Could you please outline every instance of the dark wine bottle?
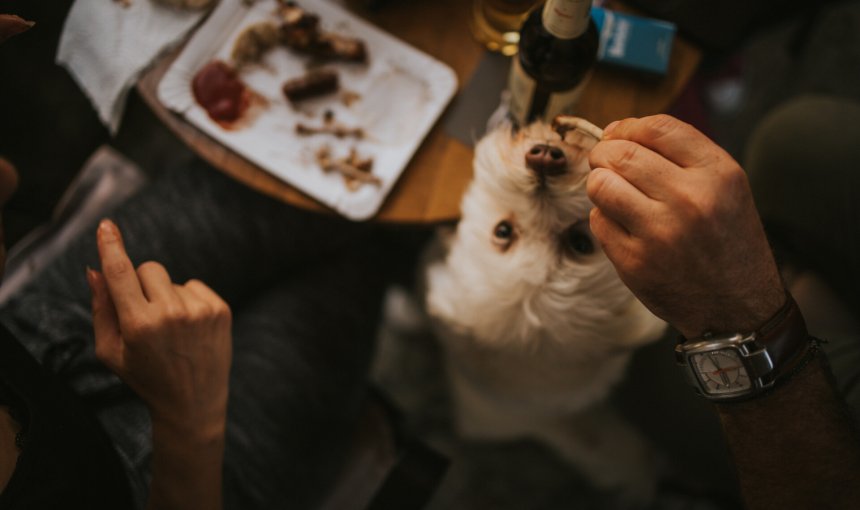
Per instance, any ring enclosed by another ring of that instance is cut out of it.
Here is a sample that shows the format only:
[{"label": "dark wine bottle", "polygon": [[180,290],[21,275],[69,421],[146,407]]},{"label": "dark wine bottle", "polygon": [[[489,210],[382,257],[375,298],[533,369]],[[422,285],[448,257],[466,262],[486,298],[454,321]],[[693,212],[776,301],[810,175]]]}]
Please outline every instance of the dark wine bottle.
[{"label": "dark wine bottle", "polygon": [[547,0],[543,8],[535,9],[521,27],[518,54],[513,59],[509,82],[510,100],[509,107],[510,117],[520,126],[536,120],[550,121],[558,114],[573,112],[596,60],[599,41],[597,29],[590,16],[591,0]]}]

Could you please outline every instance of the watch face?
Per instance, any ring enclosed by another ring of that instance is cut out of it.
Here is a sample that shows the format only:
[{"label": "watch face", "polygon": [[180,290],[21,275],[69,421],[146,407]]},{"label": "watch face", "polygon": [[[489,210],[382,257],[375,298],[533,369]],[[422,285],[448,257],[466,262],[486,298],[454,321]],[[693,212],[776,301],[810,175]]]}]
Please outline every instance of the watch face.
[{"label": "watch face", "polygon": [[703,353],[698,353],[690,356],[694,370],[700,381],[704,390],[708,393],[714,395],[733,393],[750,389],[752,385],[746,369],[738,353],[732,349],[724,349]]}]

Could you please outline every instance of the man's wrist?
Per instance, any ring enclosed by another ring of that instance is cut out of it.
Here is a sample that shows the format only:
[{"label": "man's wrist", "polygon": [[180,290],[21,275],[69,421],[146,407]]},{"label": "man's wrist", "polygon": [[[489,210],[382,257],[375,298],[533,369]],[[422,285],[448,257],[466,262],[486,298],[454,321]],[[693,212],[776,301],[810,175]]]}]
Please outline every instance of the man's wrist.
[{"label": "man's wrist", "polygon": [[715,299],[709,310],[702,312],[702,316],[674,325],[684,338],[688,339],[701,337],[707,334],[723,334],[739,332],[752,332],[759,329],[785,305],[787,297],[785,288],[781,285],[745,296],[733,296]]},{"label": "man's wrist", "polygon": [[753,331],[738,331],[727,333],[708,333],[703,336],[691,339],[682,339],[675,349],[677,363],[683,368],[691,383],[700,395],[715,402],[733,402],[759,398],[792,377],[796,370],[802,369],[817,352],[818,340],[809,336],[803,317],[793,298],[786,292],[783,306]]}]

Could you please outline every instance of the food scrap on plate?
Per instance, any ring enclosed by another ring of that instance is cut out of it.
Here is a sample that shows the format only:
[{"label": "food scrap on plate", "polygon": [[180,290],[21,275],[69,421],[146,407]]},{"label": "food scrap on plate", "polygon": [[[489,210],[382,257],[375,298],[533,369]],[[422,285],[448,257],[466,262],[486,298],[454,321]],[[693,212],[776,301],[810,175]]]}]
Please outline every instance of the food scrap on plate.
[{"label": "food scrap on plate", "polygon": [[[361,63],[367,63],[367,52],[365,44],[362,40],[324,31],[320,27],[320,17],[303,9],[291,1],[278,1],[276,12],[280,24],[273,21],[263,21],[249,25],[237,37],[231,52],[232,65],[219,61],[208,62],[194,77],[192,85],[195,99],[207,112],[211,118],[224,127],[235,123],[248,107],[250,93],[237,75],[244,66],[260,62],[269,51],[279,46],[310,56],[317,60],[336,60]],[[303,75],[286,80],[282,86],[283,95],[292,103],[339,91],[339,76],[336,70],[329,68],[315,68]],[[346,94],[341,102],[348,106],[359,96]],[[199,3],[205,0],[157,0],[174,2]]]},{"label": "food scrap on plate", "polygon": [[214,4],[215,0],[151,0],[155,3],[178,9],[199,10],[205,9]]},{"label": "food scrap on plate", "polygon": [[283,44],[294,50],[322,60],[340,60],[350,62],[366,62],[367,58],[366,46],[362,40],[322,30],[319,25],[320,19],[317,15],[306,11],[293,2],[286,2],[281,5],[279,12],[282,22],[280,29]]},{"label": "food scrap on plate", "polygon": [[335,92],[339,89],[339,79],[338,74],[335,70],[324,68],[311,70],[305,75],[286,81],[282,87],[282,91],[287,99],[293,103],[310,98]]},{"label": "food scrap on plate", "polygon": [[320,17],[301,8],[293,2],[280,3],[277,13],[281,23],[266,21],[254,24],[244,29],[235,42],[232,57],[237,66],[259,62],[268,51],[278,45],[282,45],[298,53],[310,56],[319,61],[336,61],[366,63],[368,54],[365,43],[361,39],[345,36],[332,32],[323,31],[320,27]]},{"label": "food scrap on plate", "polygon": [[[261,62],[266,54],[279,46],[312,58],[313,62],[332,61],[367,63],[367,48],[362,40],[324,31],[320,27],[320,17],[303,9],[293,2],[279,2],[275,14],[279,22],[263,21],[251,24],[242,30],[236,38],[230,55],[232,64],[219,60],[210,61],[194,75],[192,82],[193,95],[198,104],[205,109],[210,118],[226,129],[232,129],[247,111],[254,93],[245,85],[239,76],[245,66]],[[293,104],[309,99],[332,94],[340,90],[339,71],[330,67],[314,67],[302,75],[288,79],[283,83],[281,90],[286,99]],[[381,180],[371,173],[373,158],[360,158],[353,148],[348,157],[338,159],[331,157],[331,149],[326,146],[317,153],[317,161],[323,170],[341,172],[346,180],[347,188],[354,191],[363,183],[381,185]],[[320,126],[298,123],[295,130],[298,135],[305,136],[328,134],[340,138],[364,139],[365,132],[363,128],[347,126],[335,121],[332,110],[326,110]],[[347,91],[341,101],[347,107],[361,96]]]},{"label": "food scrap on plate", "polygon": [[[280,0],[257,0],[250,8],[238,0],[221,1],[184,48],[158,86],[159,100],[230,151],[353,220],[368,219],[377,211],[426,134],[456,90],[456,76],[450,68],[372,25],[331,0],[300,0],[299,4]],[[398,110],[409,115],[390,114]],[[227,169],[235,160],[227,159]]]},{"label": "food scrap on plate", "polygon": [[320,148],[317,153],[317,162],[324,171],[337,171],[343,175],[348,189],[354,191],[359,188],[362,184],[367,183],[379,186],[383,183],[377,176],[372,174],[373,159],[360,157],[355,148],[351,149],[348,157],[336,159],[332,156],[330,147],[326,145]]},{"label": "food scrap on plate", "polygon": [[259,62],[268,51],[277,46],[280,42],[280,32],[276,24],[269,22],[260,22],[246,27],[237,38],[232,51],[231,57],[236,66],[240,67],[244,65]]},{"label": "food scrap on plate", "polygon": [[320,126],[311,126],[300,122],[296,126],[296,133],[300,135],[306,136],[318,134],[331,134],[338,138],[353,137],[357,139],[364,139],[365,131],[360,127],[353,127],[347,126],[338,122],[334,119],[334,114],[331,110],[327,110],[324,115],[324,123]]},{"label": "food scrap on plate", "polygon": [[223,61],[216,60],[208,63],[199,71],[195,75],[192,81],[192,91],[195,99],[200,106],[204,108],[211,119],[228,129],[238,121],[249,107],[251,100],[251,94],[234,69]]}]

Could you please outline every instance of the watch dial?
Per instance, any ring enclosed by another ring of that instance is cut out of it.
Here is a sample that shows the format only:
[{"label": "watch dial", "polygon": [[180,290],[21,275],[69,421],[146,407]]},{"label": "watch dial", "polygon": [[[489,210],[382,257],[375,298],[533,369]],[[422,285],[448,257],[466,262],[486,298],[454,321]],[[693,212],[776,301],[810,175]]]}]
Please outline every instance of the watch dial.
[{"label": "watch dial", "polygon": [[695,371],[705,390],[710,394],[718,394],[733,393],[751,388],[751,382],[748,374],[737,352],[730,349],[725,349],[699,354],[693,354],[691,358]]}]

